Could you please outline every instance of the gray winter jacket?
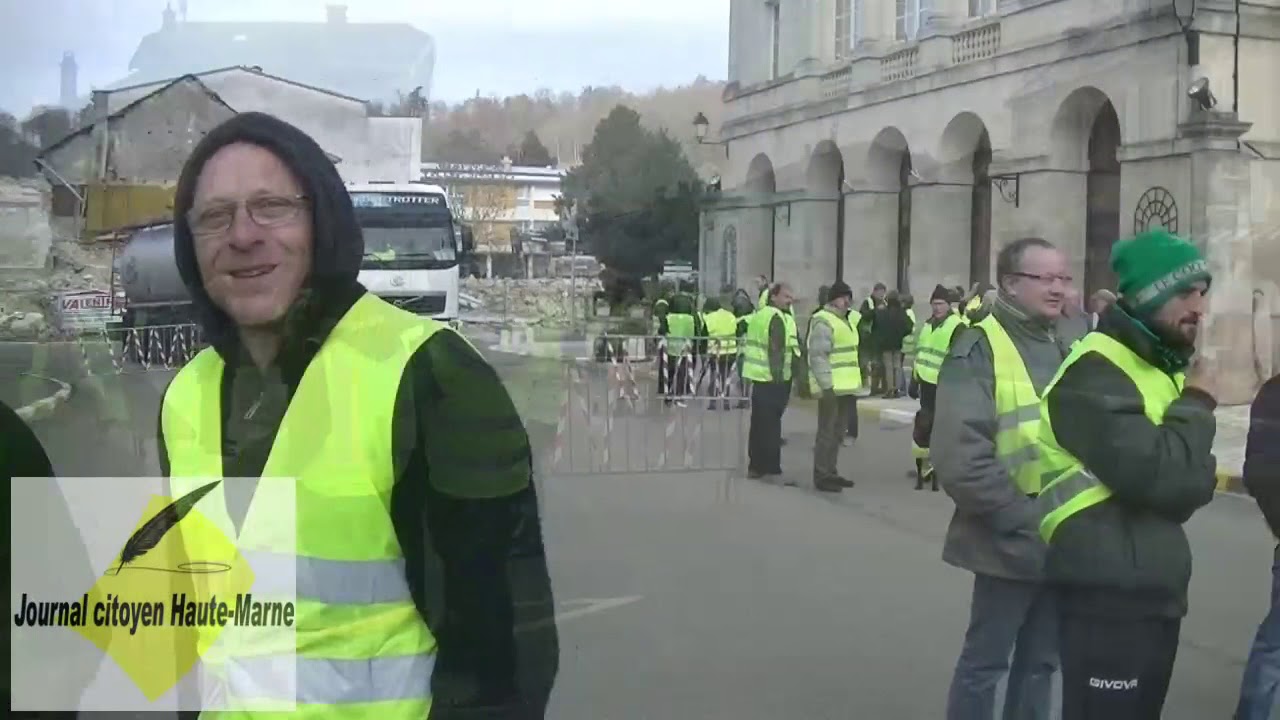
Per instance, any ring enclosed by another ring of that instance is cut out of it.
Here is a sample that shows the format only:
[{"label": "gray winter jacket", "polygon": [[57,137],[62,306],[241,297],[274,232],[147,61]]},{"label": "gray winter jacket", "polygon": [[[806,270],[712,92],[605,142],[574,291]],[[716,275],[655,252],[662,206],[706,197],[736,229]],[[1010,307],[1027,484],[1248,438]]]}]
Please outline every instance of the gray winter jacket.
[{"label": "gray winter jacket", "polygon": [[[834,346],[834,335],[831,327],[827,322],[811,320],[809,329],[808,348],[809,369],[819,388],[823,390],[829,390],[833,388],[832,372],[830,358],[830,354]],[[843,313],[831,305],[827,305],[824,309],[839,316]]]},{"label": "gray winter jacket", "polygon": [[[943,561],[976,573],[1018,580],[1041,580],[1046,548],[1038,533],[1039,516],[1031,498],[1019,490],[995,455],[997,425],[994,395],[994,370],[991,346],[982,328],[972,327],[960,331],[942,365],[939,378],[930,454],[941,484],[956,505],[943,550]],[[993,305],[992,314],[1004,326],[1020,353],[1037,392],[1042,393],[1067,355],[1073,339],[1059,338],[1053,324],[1032,318],[1002,294]]]}]

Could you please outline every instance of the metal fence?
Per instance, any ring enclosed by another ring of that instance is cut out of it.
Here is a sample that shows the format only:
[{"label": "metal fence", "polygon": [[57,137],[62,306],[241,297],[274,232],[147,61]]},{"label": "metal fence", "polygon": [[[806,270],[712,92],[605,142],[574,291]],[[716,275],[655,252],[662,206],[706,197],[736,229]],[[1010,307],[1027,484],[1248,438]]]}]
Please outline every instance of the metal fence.
[{"label": "metal fence", "polygon": [[120,374],[161,370],[174,370],[180,368],[207,345],[199,327],[194,324],[178,324],[128,328],[116,328],[81,334],[77,340],[90,374]]},{"label": "metal fence", "polygon": [[750,404],[746,384],[741,380],[737,353],[706,338],[696,338],[677,349],[664,337],[611,336],[597,343],[595,357],[575,359],[564,363],[562,380],[565,393],[560,409],[554,444],[544,463],[544,470],[556,475],[716,472],[739,474],[745,471]]}]

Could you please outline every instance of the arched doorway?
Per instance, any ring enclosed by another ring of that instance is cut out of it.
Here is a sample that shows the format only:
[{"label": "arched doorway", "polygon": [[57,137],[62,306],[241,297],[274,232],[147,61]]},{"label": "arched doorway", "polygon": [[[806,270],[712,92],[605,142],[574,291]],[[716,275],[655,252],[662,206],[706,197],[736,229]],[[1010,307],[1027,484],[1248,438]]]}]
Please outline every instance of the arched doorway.
[{"label": "arched doorway", "polygon": [[990,283],[991,253],[992,193],[990,177],[990,165],[992,158],[992,150],[989,137],[984,127],[972,157],[973,185],[971,195],[969,282]]},{"label": "arched doorway", "polygon": [[762,153],[755,156],[749,165],[744,188],[744,203],[755,209],[748,211],[749,220],[736,232],[740,239],[744,265],[739,268],[735,266],[735,272],[738,277],[746,278],[761,274],[774,278],[776,265],[776,178],[772,163],[768,156]]},{"label": "arched doorway", "polygon": [[1088,166],[1086,186],[1086,229],[1084,290],[1086,297],[1100,289],[1114,289],[1116,280],[1110,268],[1110,257],[1112,246],[1119,237],[1120,221],[1121,168],[1117,155],[1121,138],[1119,120],[1112,103],[1108,100],[1099,109],[1093,121],[1088,142]]},{"label": "arched doorway", "polygon": [[844,180],[844,156],[832,140],[824,140],[817,144],[812,153],[806,172],[806,190],[812,201],[804,204],[805,230],[816,242],[809,254],[821,269],[820,282],[825,284],[842,278],[844,255],[843,231],[844,211],[841,192]]}]

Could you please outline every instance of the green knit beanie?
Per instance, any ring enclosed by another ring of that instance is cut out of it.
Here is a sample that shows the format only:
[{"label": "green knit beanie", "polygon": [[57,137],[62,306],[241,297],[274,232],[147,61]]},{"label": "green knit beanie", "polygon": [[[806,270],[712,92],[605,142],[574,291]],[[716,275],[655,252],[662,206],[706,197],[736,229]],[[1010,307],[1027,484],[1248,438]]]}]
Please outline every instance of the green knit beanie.
[{"label": "green knit beanie", "polygon": [[1155,312],[1171,298],[1197,281],[1212,282],[1207,262],[1194,244],[1160,227],[1116,243],[1111,253],[1111,267],[1118,279],[1118,290],[1128,307],[1136,314],[1142,316]]}]

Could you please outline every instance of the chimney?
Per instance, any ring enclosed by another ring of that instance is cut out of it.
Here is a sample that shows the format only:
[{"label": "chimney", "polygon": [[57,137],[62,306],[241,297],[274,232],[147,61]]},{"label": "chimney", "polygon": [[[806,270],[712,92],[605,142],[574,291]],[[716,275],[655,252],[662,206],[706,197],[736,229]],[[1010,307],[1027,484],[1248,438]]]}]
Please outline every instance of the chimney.
[{"label": "chimney", "polygon": [[346,13],[347,9],[347,5],[327,5],[327,19],[330,24],[345,24],[347,21]]},{"label": "chimney", "polygon": [[66,51],[61,62],[61,73],[60,102],[63,107],[73,112],[79,109],[76,106],[78,97],[77,80],[77,65],[73,53]]},{"label": "chimney", "polygon": [[171,3],[166,3],[166,7],[162,15],[162,30],[172,30],[176,25],[176,16],[174,11],[173,11]]}]

